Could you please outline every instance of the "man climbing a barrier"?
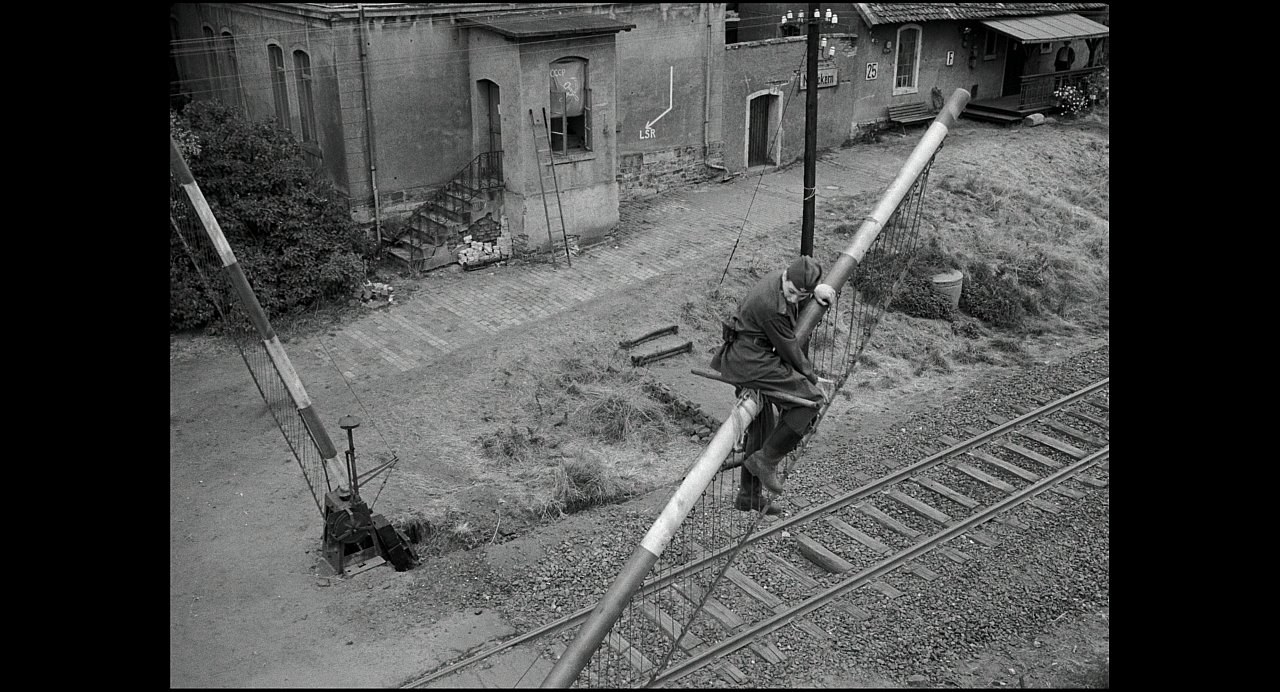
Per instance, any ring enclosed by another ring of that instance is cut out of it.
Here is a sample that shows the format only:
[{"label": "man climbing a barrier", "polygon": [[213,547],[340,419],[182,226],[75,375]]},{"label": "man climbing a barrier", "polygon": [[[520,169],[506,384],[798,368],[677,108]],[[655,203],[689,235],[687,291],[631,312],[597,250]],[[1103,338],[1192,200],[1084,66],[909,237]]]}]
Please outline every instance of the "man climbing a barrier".
[{"label": "man climbing a barrier", "polygon": [[[740,303],[736,312],[722,325],[724,342],[710,363],[737,390],[761,390],[770,406],[764,406],[748,435],[747,450],[755,449],[743,463],[740,492],[735,499],[735,508],[745,511],[758,511],[767,506],[760,485],[775,493],[782,493],[782,482],[777,473],[777,467],[785,456],[797,446],[816,415],[824,394],[818,386],[819,378],[806,352],[807,343],[797,337],[795,329],[800,312],[808,300],[813,299],[826,306],[836,297],[834,287],[821,282],[823,267],[811,257],[801,255],[787,269],[770,272],[752,287]],[[814,403],[809,406],[768,396],[771,390]],[[780,510],[770,506],[767,513],[776,515]]]}]

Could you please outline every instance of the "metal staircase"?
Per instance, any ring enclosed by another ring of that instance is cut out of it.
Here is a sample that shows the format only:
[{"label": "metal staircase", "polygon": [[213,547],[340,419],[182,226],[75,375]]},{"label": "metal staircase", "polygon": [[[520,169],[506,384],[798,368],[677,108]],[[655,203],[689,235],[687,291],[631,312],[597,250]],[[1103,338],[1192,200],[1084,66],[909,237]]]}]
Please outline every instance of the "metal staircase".
[{"label": "metal staircase", "polygon": [[394,237],[389,238],[388,253],[406,264],[411,271],[418,273],[453,262],[453,248],[461,242],[475,224],[486,222],[485,218],[473,219],[473,212],[477,209],[476,198],[486,191],[503,188],[502,151],[492,151],[478,155],[416,209]]}]

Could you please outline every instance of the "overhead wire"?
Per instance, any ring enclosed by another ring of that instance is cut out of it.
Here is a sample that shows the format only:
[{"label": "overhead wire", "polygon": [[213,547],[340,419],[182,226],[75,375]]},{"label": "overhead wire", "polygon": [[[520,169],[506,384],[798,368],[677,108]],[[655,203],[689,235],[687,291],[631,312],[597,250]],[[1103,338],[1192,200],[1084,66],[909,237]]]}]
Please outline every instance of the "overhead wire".
[{"label": "overhead wire", "polygon": [[[742,219],[742,223],[737,237],[731,249],[718,284],[722,285],[729,269],[733,258],[739,245],[749,217],[762,183],[765,171],[761,171],[757,177],[757,182],[746,211]],[[786,112],[799,89],[799,78],[792,82],[791,98],[787,99],[783,106],[783,110],[779,117],[779,122],[784,121]],[[774,133],[773,138],[769,144],[769,150],[773,149],[778,137],[783,130],[779,126]],[[797,71],[804,70],[808,59],[807,49],[803,56],[800,66]]]}]

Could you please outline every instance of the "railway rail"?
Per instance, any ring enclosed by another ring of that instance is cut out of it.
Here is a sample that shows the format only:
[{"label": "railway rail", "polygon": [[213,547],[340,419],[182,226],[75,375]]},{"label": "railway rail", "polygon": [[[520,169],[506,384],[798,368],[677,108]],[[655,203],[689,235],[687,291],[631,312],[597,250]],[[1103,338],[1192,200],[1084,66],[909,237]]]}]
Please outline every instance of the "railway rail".
[{"label": "railway rail", "polygon": [[[993,522],[1024,530],[1013,509],[1025,506],[1052,513],[1108,486],[1109,382],[1107,378],[1034,408],[1016,407],[1017,418],[987,417],[994,427],[984,430],[965,428],[968,439],[938,438],[943,448],[851,491],[828,486],[826,498],[789,498],[801,510],[788,518],[775,520],[735,544],[708,551],[688,537],[689,553],[700,557],[655,574],[632,598],[632,613],[617,627],[575,683],[580,686],[603,687],[663,686],[702,670],[714,672],[723,683],[741,685],[750,679],[728,655],[744,649],[765,662],[780,663],[787,655],[778,645],[781,630],[790,625],[821,639],[829,635],[805,616],[821,608],[838,608],[863,621],[872,615],[852,598],[860,589],[872,589],[891,599],[900,592],[887,578],[907,574],[926,580],[938,578],[924,557],[964,562],[976,558],[963,549],[970,545],[995,546],[1000,539],[986,528]],[[524,654],[510,679],[494,686],[536,686],[550,665],[546,650],[560,650],[593,609],[587,607],[410,682],[405,687],[451,686],[449,678],[520,649]]]}]

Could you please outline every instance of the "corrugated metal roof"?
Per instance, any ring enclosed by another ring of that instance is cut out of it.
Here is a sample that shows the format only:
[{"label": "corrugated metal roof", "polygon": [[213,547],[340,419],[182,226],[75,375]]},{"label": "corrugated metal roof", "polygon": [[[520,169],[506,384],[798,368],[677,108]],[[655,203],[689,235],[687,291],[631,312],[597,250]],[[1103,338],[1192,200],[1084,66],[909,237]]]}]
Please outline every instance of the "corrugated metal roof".
[{"label": "corrugated metal roof", "polygon": [[855,7],[869,26],[897,23],[951,20],[978,20],[1002,17],[1031,16],[1068,13],[1107,11],[1109,3],[856,3]]},{"label": "corrugated metal roof", "polygon": [[505,36],[515,38],[524,38],[592,35],[628,31],[635,28],[635,24],[619,21],[603,15],[585,14],[549,14],[536,16],[526,15],[505,15],[466,17],[459,17],[460,23],[480,26]]},{"label": "corrugated metal roof", "polygon": [[1078,38],[1087,38],[1108,35],[1109,30],[1106,26],[1075,14],[1061,14],[1047,16],[984,20],[980,23],[1025,43],[1035,43]]}]

